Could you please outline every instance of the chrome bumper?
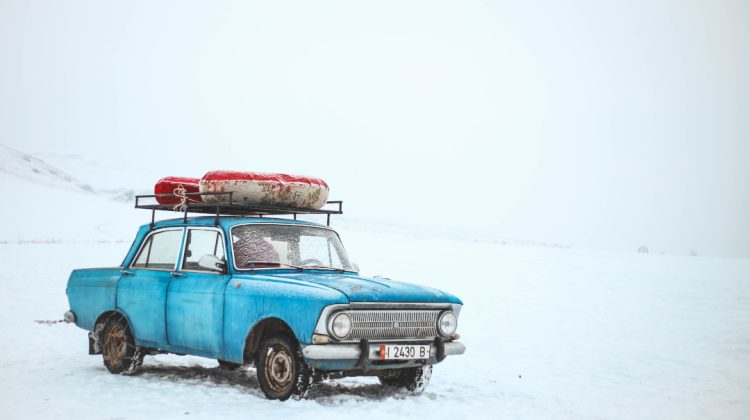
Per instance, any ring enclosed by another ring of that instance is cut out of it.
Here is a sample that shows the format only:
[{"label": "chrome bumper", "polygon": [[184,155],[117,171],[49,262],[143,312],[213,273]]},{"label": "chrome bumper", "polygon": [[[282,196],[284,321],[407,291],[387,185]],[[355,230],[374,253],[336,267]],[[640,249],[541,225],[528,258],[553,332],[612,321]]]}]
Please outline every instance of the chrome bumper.
[{"label": "chrome bumper", "polygon": [[[323,345],[311,345],[305,346],[302,350],[303,356],[308,359],[319,360],[359,360],[361,353],[360,344],[325,344]],[[444,344],[444,356],[457,355],[463,354],[466,348],[464,344],[459,342],[448,342]],[[380,344],[369,344],[368,360],[380,360],[379,354]],[[437,347],[432,343],[430,351],[430,357],[436,357],[437,353]]]}]

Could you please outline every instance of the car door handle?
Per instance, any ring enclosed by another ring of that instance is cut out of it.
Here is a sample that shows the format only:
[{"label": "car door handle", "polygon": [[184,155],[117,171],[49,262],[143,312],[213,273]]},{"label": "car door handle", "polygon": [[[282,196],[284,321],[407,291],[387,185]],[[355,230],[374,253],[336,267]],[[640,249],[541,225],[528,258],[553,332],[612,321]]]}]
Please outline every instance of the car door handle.
[{"label": "car door handle", "polygon": [[171,272],[172,277],[184,277],[185,275],[186,274],[175,272]]},{"label": "car door handle", "polygon": [[133,275],[134,273],[134,272],[126,270],[122,270],[121,272],[122,274],[127,276],[128,275]]}]

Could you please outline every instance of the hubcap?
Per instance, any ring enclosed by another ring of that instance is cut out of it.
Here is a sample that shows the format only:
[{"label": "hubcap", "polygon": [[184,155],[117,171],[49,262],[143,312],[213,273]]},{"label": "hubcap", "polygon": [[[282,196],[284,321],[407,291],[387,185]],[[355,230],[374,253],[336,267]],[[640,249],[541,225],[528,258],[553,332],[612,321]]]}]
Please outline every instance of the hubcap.
[{"label": "hubcap", "polygon": [[264,371],[267,380],[272,389],[277,392],[282,392],[291,384],[293,373],[293,363],[291,355],[284,349],[272,349],[267,356]]}]

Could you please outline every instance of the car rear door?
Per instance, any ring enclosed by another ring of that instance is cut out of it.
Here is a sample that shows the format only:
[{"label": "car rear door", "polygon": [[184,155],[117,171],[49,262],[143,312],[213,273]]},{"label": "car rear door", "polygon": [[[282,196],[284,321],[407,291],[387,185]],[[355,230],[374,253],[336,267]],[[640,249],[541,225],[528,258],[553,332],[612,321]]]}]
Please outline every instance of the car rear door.
[{"label": "car rear door", "polygon": [[200,267],[198,261],[205,255],[213,255],[222,260],[226,260],[225,243],[224,235],[221,229],[209,227],[189,227],[185,236],[184,252],[178,270],[169,285],[166,310],[168,338],[169,344],[210,353],[219,356],[223,351],[224,291],[230,278],[227,273]]},{"label": "car rear door", "polygon": [[184,231],[183,227],[156,229],[145,237],[135,258],[128,268],[124,271],[117,288],[117,307],[127,315],[134,335],[139,344],[154,347],[168,343],[165,330],[166,320],[165,312],[167,291],[174,272],[177,267],[179,253],[183,239]]}]

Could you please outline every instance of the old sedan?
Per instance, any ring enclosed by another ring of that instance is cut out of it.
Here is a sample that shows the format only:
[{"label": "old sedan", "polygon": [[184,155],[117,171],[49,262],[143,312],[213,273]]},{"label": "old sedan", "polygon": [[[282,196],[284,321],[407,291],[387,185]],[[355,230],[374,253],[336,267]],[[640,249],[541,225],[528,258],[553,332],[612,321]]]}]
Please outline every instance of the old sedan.
[{"label": "old sedan", "polygon": [[337,233],[327,226],[287,218],[231,217],[201,217],[167,220],[142,226],[120,267],[74,270],[66,287],[70,306],[65,319],[89,331],[89,354],[102,354],[106,368],[116,374],[131,374],[139,368],[145,355],[168,352],[216,358],[225,369],[254,364],[262,391],[270,400],[304,396],[310,385],[319,379],[358,375],[378,376],[382,384],[419,392],[428,384],[433,365],[450,355],[462,354],[465,349],[455,330],[463,302],[450,294],[427,287],[380,278],[362,277],[349,259]]}]

